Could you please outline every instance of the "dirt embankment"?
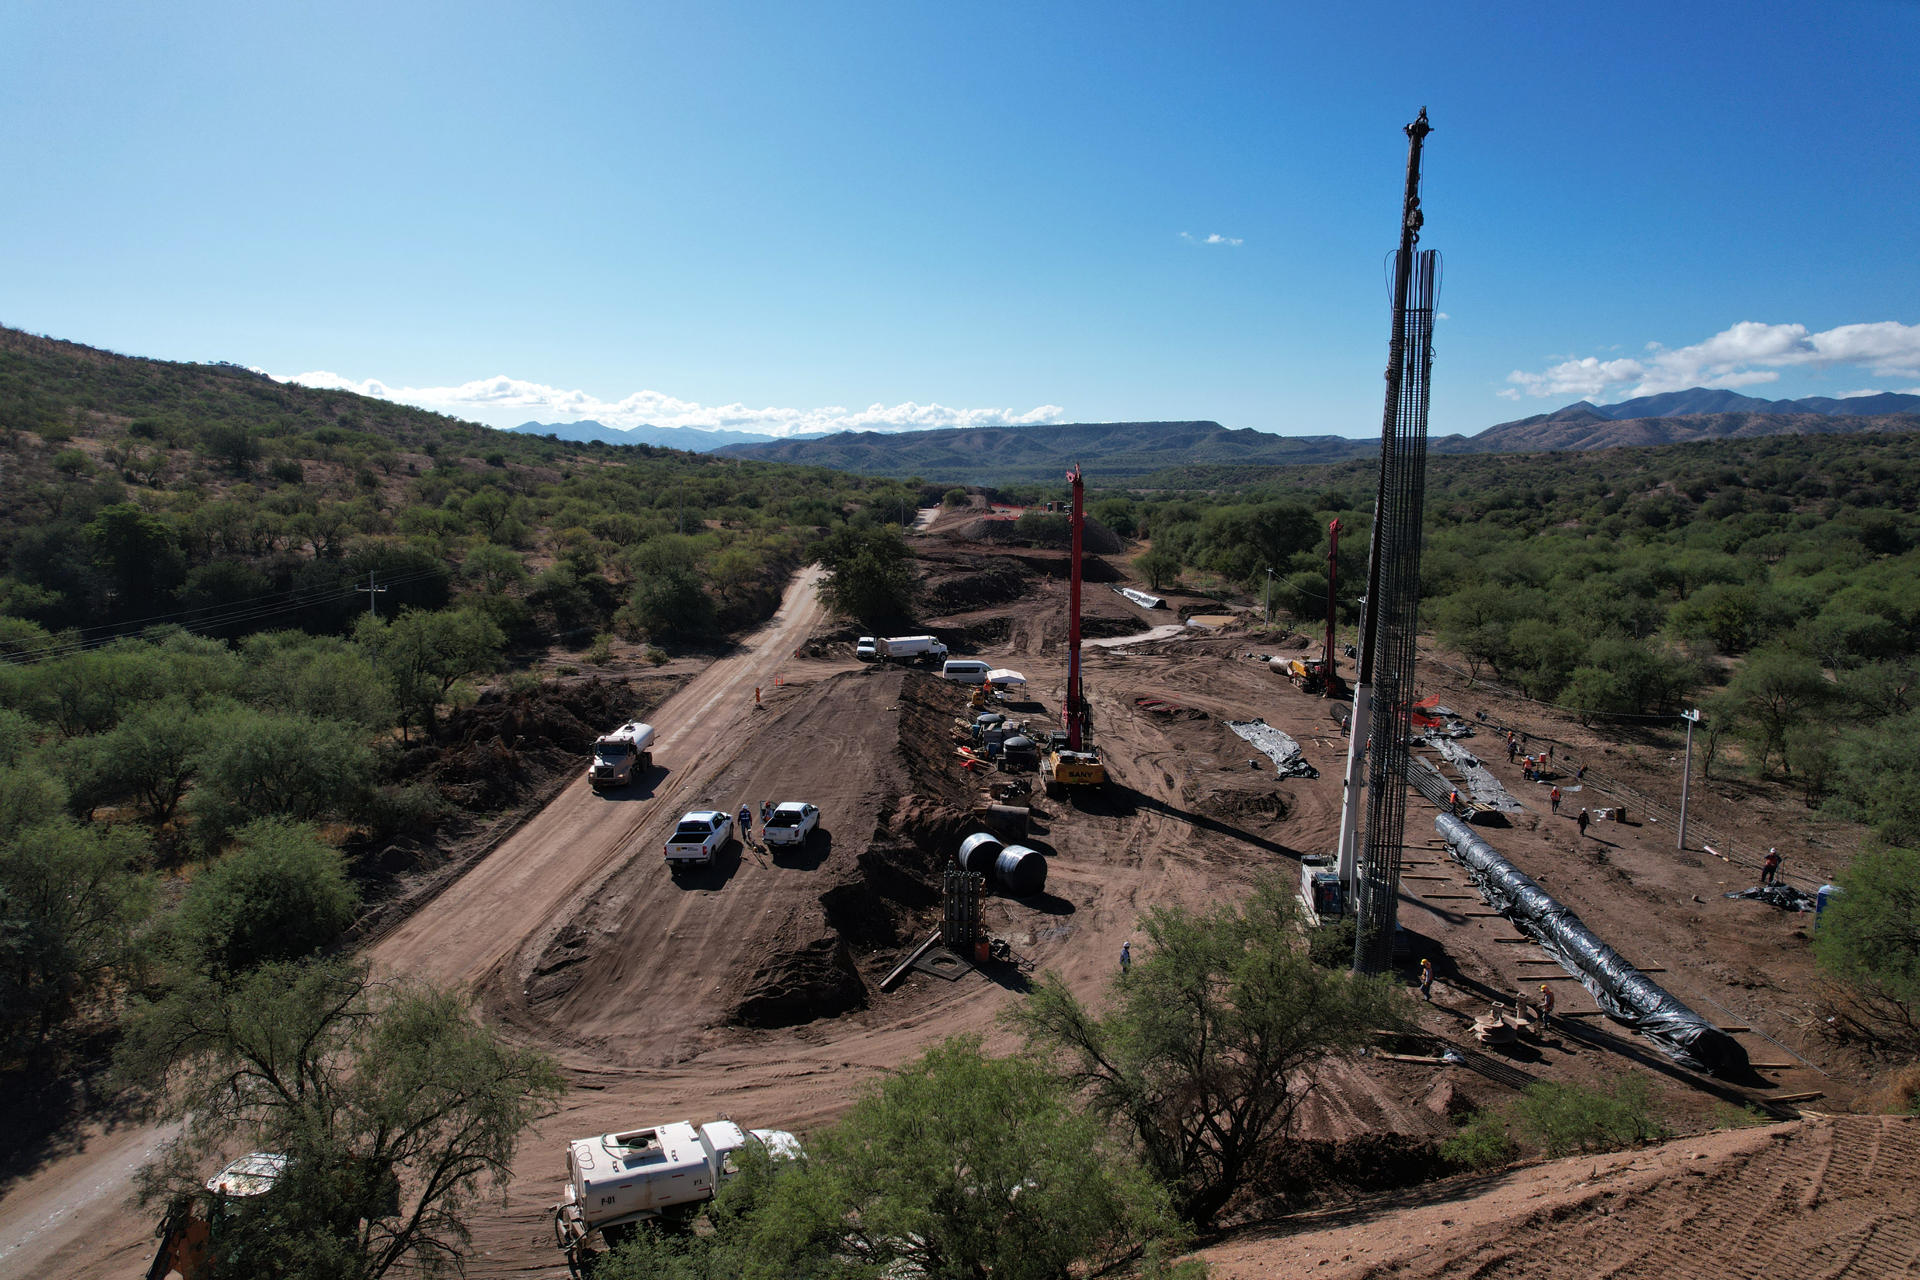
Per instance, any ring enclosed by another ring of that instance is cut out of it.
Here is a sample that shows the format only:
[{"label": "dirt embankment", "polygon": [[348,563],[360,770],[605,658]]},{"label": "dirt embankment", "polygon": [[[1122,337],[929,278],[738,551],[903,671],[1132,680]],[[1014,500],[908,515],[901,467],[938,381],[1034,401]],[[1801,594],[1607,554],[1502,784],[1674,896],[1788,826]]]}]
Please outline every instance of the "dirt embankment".
[{"label": "dirt embankment", "polygon": [[1305,1275],[1340,1280],[1542,1280],[1591,1275],[1616,1280],[1719,1280],[1723,1277],[1849,1277],[1862,1280],[1914,1275],[1920,1268],[1920,1224],[1911,1211],[1920,1200],[1920,1120],[1891,1117],[1825,1117],[1779,1126],[1718,1132],[1643,1149],[1545,1162],[1496,1175],[1455,1178],[1408,1191],[1389,1192],[1244,1233],[1200,1252],[1219,1280]]}]

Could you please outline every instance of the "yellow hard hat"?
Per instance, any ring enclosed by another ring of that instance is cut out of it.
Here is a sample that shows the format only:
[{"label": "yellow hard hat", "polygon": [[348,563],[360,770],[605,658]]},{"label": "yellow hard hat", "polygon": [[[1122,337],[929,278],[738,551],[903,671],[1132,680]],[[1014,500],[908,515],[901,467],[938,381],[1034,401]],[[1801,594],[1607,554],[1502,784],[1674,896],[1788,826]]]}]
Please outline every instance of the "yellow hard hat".
[{"label": "yellow hard hat", "polygon": [[1542,983],[1539,989],[1543,992],[1547,992],[1548,988],[1546,984]]}]

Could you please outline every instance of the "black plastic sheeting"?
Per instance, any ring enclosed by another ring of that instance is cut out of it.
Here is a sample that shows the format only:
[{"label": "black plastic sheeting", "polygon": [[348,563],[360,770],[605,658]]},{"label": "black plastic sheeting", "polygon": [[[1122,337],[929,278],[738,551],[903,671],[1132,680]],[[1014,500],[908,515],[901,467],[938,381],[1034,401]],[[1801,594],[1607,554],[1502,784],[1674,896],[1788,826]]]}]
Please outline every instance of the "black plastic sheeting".
[{"label": "black plastic sheeting", "polygon": [[1551,954],[1567,971],[1581,981],[1608,1016],[1645,1034],[1669,1056],[1683,1066],[1716,1074],[1744,1071],[1749,1063],[1744,1048],[1729,1035],[1700,1017],[1599,939],[1570,911],[1502,856],[1464,822],[1445,813],[1436,819],[1436,828],[1485,900]]},{"label": "black plastic sheeting", "polygon": [[1789,885],[1776,883],[1726,893],[1722,896],[1728,899],[1745,899],[1762,901],[1784,910],[1799,912],[1813,912],[1817,904],[1815,897]]}]

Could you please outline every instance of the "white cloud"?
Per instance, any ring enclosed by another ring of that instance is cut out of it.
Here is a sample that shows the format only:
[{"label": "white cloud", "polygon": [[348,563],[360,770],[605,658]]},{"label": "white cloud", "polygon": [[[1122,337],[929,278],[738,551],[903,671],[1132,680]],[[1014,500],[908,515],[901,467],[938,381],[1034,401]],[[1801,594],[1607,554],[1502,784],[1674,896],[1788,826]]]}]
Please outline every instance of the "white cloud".
[{"label": "white cloud", "polygon": [[1450,320],[1450,314],[1443,311],[1437,311],[1435,314],[1437,320],[1443,321]]},{"label": "white cloud", "polygon": [[1778,381],[1780,369],[1820,369],[1859,367],[1883,377],[1920,377],[1920,326],[1889,321],[1845,325],[1812,334],[1802,325],[1743,321],[1701,342],[1676,349],[1648,342],[1645,357],[1602,360],[1590,357],[1563,360],[1535,374],[1517,369],[1508,375],[1509,387],[1498,393],[1505,398],[1616,394],[1628,398],[1698,387],[1730,389]]},{"label": "white cloud", "polygon": [[1204,236],[1196,236],[1184,230],[1178,233],[1178,237],[1184,241],[1192,244],[1237,247],[1244,244],[1244,239],[1240,237],[1230,237],[1221,235],[1217,233],[1210,233]]},{"label": "white cloud", "polygon": [[1883,394],[1878,388],[1867,388],[1840,392],[1835,398],[1840,399],[1861,398]]},{"label": "white cloud", "polygon": [[647,389],[610,402],[584,391],[563,389],[502,375],[444,387],[395,387],[376,379],[357,380],[327,371],[311,371],[277,379],[315,388],[342,390],[461,416],[506,409],[522,411],[527,418],[545,422],[593,419],[618,429],[642,425],[747,431],[777,436],[849,430],[899,431],[955,427],[1014,426],[1057,422],[1065,412],[1059,405],[1044,405],[1023,411],[996,408],[960,409],[908,401],[892,406],[876,403],[858,411],[839,406],[804,409],[773,407],[756,408],[738,403],[711,407]]}]

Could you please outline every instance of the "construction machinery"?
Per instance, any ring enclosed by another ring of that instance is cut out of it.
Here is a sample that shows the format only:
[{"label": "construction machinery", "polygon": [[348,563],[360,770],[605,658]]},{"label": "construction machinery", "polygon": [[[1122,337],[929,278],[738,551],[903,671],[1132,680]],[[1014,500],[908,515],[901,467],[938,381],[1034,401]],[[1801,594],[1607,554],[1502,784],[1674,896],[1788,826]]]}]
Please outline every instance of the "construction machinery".
[{"label": "construction machinery", "polygon": [[1070,789],[1102,786],[1108,781],[1105,765],[1091,739],[1090,714],[1081,683],[1081,602],[1083,567],[1084,493],[1082,473],[1077,465],[1067,475],[1071,492],[1071,542],[1069,630],[1067,652],[1067,681],[1062,713],[1065,728],[1052,734],[1043,751],[1039,769],[1047,795],[1058,797]]},{"label": "construction machinery", "polygon": [[1347,684],[1334,669],[1333,659],[1329,658],[1291,659],[1286,660],[1284,673],[1290,681],[1304,692],[1311,695],[1344,696]]}]

